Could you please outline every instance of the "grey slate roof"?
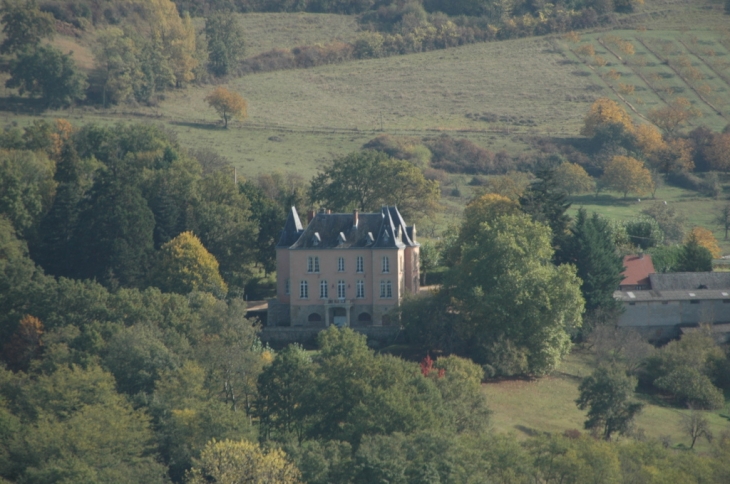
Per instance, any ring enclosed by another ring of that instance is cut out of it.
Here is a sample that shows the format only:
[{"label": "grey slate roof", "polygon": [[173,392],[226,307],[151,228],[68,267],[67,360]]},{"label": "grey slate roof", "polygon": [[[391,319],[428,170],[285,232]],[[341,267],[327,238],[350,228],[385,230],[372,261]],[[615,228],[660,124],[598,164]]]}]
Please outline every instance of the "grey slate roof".
[{"label": "grey slate roof", "polygon": [[303,227],[295,207],[292,206],[288,215],[284,228],[281,233],[277,247],[289,247],[297,240],[303,231]]},{"label": "grey slate roof", "polygon": [[289,221],[294,218],[299,219],[293,206],[291,212],[277,246],[281,248],[286,247],[293,249],[335,249],[358,248],[400,248],[419,245],[413,241],[413,227],[407,227],[396,207],[383,207],[379,213],[359,213],[357,226],[354,225],[354,213],[330,213],[318,212],[303,231],[299,231],[294,224]]},{"label": "grey slate roof", "polygon": [[651,290],[621,291],[615,291],[613,295],[615,299],[625,302],[673,301],[700,300],[730,300],[730,289],[720,290],[704,290],[667,290],[663,291]]},{"label": "grey slate roof", "polygon": [[652,290],[661,291],[674,291],[689,290],[708,289],[715,290],[730,289],[730,272],[685,272],[683,273],[657,273],[649,275]]}]

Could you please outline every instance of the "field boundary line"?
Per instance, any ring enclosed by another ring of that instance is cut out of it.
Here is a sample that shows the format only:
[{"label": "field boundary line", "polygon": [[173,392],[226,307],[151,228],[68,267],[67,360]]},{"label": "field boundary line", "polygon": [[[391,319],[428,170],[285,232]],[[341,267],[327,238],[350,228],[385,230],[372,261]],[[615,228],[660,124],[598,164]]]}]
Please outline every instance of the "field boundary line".
[{"label": "field boundary line", "polygon": [[700,54],[696,51],[687,46],[681,39],[677,41],[686,48],[688,52],[696,57],[703,62],[706,67],[707,67],[725,83],[730,86],[730,78],[726,77],[726,75],[720,72]]},{"label": "field boundary line", "polygon": [[668,66],[705,104],[715,111],[715,113],[724,118],[727,119],[725,115],[716,107],[711,103],[700,93],[697,90],[671,63],[668,58],[664,58],[652,50],[640,37],[636,37],[637,41],[638,41],[650,52],[658,59]]},{"label": "field boundary line", "polygon": [[577,53],[570,48],[567,48],[590,69],[597,75],[599,79],[613,91],[615,95],[621,99],[633,112],[646,121],[651,122],[643,115],[626,99],[619,93],[613,85],[605,80],[596,69],[592,66],[585,60],[578,56]]},{"label": "field boundary line", "polygon": [[[604,42],[601,38],[597,38],[598,42],[621,61],[623,66],[624,65],[627,67],[640,78],[657,97],[664,103],[668,105],[668,102],[664,95],[660,93],[658,89],[656,89],[640,71],[630,63],[628,61],[624,61],[621,57],[614,53]],[[650,121],[642,115],[640,115],[644,120]]]}]

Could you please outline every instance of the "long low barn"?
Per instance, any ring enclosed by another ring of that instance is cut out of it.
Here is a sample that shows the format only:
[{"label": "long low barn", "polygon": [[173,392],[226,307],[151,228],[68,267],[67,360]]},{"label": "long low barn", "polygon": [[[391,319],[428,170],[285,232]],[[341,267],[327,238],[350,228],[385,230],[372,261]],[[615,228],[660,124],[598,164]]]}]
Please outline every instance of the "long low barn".
[{"label": "long low barn", "polygon": [[682,327],[696,326],[704,323],[711,324],[730,323],[730,273],[668,273],[668,274],[650,274],[651,290],[616,291],[613,296],[624,303],[624,311],[619,320],[619,326],[635,328],[651,339],[657,340],[678,337]]}]

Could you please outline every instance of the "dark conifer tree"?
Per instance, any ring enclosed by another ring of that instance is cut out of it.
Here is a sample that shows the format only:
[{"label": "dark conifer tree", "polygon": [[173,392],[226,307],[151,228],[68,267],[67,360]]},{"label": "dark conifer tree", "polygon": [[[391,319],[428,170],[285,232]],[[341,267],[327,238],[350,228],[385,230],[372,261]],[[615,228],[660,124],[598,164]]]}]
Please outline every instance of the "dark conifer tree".
[{"label": "dark conifer tree", "polygon": [[94,278],[107,285],[138,286],[142,284],[147,272],[154,247],[153,236],[155,221],[153,214],[137,186],[108,176],[96,184],[83,212],[80,217],[75,239],[72,243],[77,251],[75,259],[75,276],[82,278]]},{"label": "dark conifer tree", "polygon": [[39,232],[40,236],[36,244],[31,245],[31,254],[33,258],[47,273],[57,276],[70,276],[73,272],[73,253],[71,245],[78,220],[80,205],[85,192],[81,179],[82,175],[81,163],[73,144],[65,143],[56,170],[55,179],[59,183],[53,203],[48,213],[42,219]]},{"label": "dark conifer tree", "polygon": [[519,201],[522,210],[529,215],[536,221],[546,224],[551,228],[553,235],[553,246],[557,253],[560,252],[560,248],[565,244],[565,240],[568,235],[571,218],[566,212],[571,205],[567,200],[567,194],[558,186],[554,176],[554,170],[549,168],[539,170],[536,174],[537,180],[530,185]]},{"label": "dark conifer tree", "polygon": [[581,290],[586,302],[586,311],[590,317],[600,311],[604,313],[615,311],[620,308],[620,303],[613,298],[613,293],[618,287],[622,279],[623,263],[612,240],[610,228],[607,221],[594,212],[590,218],[584,209],[580,209],[564,246],[561,251],[560,258],[561,262],[574,264],[577,268],[577,272],[582,281]]},{"label": "dark conifer tree", "polygon": [[712,255],[708,249],[700,245],[695,237],[691,237],[684,245],[680,254],[677,268],[675,269],[679,272],[708,272],[712,270]]}]

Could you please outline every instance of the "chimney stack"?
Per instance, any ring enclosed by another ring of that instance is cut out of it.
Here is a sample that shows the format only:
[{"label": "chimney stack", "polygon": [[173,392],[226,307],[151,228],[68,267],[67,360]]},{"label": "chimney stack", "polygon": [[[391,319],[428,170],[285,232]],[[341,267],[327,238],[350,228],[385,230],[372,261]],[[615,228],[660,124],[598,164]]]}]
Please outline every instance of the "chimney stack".
[{"label": "chimney stack", "polygon": [[307,222],[310,223],[314,217],[315,215],[315,211],[313,210],[309,210],[307,213]]},{"label": "chimney stack", "polygon": [[327,209],[326,212],[326,214],[329,214],[327,215],[331,214],[331,209]]},{"label": "chimney stack", "polygon": [[353,213],[353,227],[357,228],[359,223],[359,213],[357,209],[355,209]]}]

